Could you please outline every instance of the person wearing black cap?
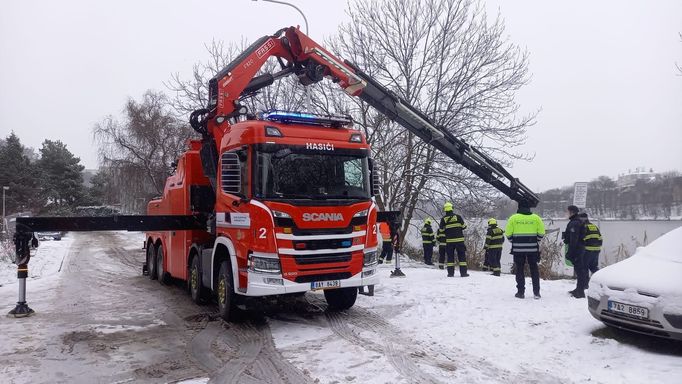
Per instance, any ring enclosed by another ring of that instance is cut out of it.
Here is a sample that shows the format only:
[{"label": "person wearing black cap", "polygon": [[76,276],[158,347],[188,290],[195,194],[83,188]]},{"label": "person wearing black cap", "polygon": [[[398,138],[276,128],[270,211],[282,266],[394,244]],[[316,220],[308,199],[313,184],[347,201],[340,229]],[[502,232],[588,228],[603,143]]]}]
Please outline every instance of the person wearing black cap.
[{"label": "person wearing black cap", "polygon": [[581,258],[578,259],[575,266],[577,277],[577,284],[578,296],[581,292],[584,296],[584,290],[588,288],[590,271],[593,274],[598,271],[599,255],[602,247],[603,239],[598,226],[590,222],[587,213],[578,213],[578,216],[582,223],[582,231],[580,237],[584,250]]},{"label": "person wearing black cap", "polygon": [[545,228],[541,218],[537,215],[532,213],[529,207],[519,204],[517,212],[508,219],[505,231],[505,235],[510,241],[512,246],[511,251],[514,259],[517,287],[517,292],[515,297],[522,299],[525,297],[525,273],[524,269],[526,261],[528,263],[531,275],[534,294],[535,299],[540,299],[540,291],[539,270],[538,265],[540,258],[540,242],[545,234]]},{"label": "person wearing black cap", "polygon": [[[584,251],[584,247],[581,234],[583,233],[583,224],[578,216],[579,208],[574,205],[567,206],[567,213],[569,220],[565,231],[562,235],[564,243],[566,247],[566,259],[573,264],[576,275],[580,277],[582,259]],[[578,279],[576,290],[569,291],[570,295],[576,298],[585,298],[584,289],[581,289],[582,278]]]}]

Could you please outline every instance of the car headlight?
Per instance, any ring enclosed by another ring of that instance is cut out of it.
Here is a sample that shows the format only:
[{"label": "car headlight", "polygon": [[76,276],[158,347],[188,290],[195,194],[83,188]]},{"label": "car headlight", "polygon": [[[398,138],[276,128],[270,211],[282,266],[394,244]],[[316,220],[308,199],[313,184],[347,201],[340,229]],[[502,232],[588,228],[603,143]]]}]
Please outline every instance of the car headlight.
[{"label": "car headlight", "polygon": [[372,266],[377,264],[377,252],[375,251],[371,251],[364,253],[363,266],[367,267]]},{"label": "car headlight", "polygon": [[353,215],[355,216],[352,217],[362,217],[367,216],[369,210],[367,209],[360,211]]},{"label": "car headlight", "polygon": [[272,210],[273,216],[276,218],[291,218],[291,217],[288,213],[274,210]]},{"label": "car headlight", "polygon": [[249,258],[249,271],[260,273],[281,274],[281,268],[279,259],[275,258],[271,258],[261,257],[250,255]]}]

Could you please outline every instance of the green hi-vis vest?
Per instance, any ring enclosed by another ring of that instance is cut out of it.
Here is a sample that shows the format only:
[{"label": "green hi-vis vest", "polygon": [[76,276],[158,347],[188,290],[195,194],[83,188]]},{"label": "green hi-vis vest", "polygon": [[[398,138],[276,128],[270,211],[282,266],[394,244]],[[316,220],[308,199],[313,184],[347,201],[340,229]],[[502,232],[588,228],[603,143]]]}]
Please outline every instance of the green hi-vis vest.
[{"label": "green hi-vis vest", "polygon": [[512,244],[511,252],[514,254],[539,253],[539,243],[545,234],[544,224],[539,216],[535,214],[525,214],[517,213],[508,218],[505,234]]},{"label": "green hi-vis vest", "polygon": [[602,247],[603,240],[599,228],[594,224],[590,223],[586,223],[584,227],[585,235],[582,240],[584,244],[585,250],[590,251],[600,251]]},{"label": "green hi-vis vest", "polygon": [[421,230],[422,242],[424,244],[433,244],[434,242],[434,235],[432,227],[429,225],[424,225]]},{"label": "green hi-vis vest", "polygon": [[446,237],[444,228],[439,228],[437,232],[437,240],[439,244],[439,247],[445,247],[446,245]]},{"label": "green hi-vis vest", "polygon": [[455,243],[464,242],[463,230],[467,227],[463,220],[461,216],[454,214],[450,213],[445,215],[441,220],[439,227],[444,228],[446,239],[446,243]]},{"label": "green hi-vis vest", "polygon": [[496,226],[491,226],[493,227],[488,227],[484,248],[487,249],[497,249],[502,248],[504,240],[504,234],[503,230]]}]

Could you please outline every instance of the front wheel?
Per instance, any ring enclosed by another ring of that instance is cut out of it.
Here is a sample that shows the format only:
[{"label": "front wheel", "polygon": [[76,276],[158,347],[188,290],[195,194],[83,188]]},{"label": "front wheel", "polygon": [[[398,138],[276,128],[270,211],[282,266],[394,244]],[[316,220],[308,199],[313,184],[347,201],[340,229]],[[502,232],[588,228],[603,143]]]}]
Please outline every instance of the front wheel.
[{"label": "front wheel", "polygon": [[324,295],[328,305],[330,309],[335,310],[345,310],[351,308],[354,304],[357,298],[358,291],[357,287],[351,287],[347,288],[342,288],[327,290],[324,291]]},{"label": "front wheel", "polygon": [[237,316],[238,308],[236,307],[234,290],[231,270],[228,261],[223,261],[220,266],[218,279],[217,292],[219,314],[224,321],[234,321]]}]

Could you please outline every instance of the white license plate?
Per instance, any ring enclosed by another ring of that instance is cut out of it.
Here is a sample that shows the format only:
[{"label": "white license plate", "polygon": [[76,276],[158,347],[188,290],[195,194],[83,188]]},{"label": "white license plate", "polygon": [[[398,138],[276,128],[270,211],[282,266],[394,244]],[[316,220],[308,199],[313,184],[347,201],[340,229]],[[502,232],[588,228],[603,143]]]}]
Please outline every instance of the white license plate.
[{"label": "white license plate", "polygon": [[612,312],[620,313],[635,317],[648,319],[649,315],[649,310],[646,308],[622,303],[613,301],[608,301],[608,310]]},{"label": "white license plate", "polygon": [[341,288],[341,284],[340,280],[331,280],[329,281],[325,281],[311,282],[311,289],[313,290]]}]

